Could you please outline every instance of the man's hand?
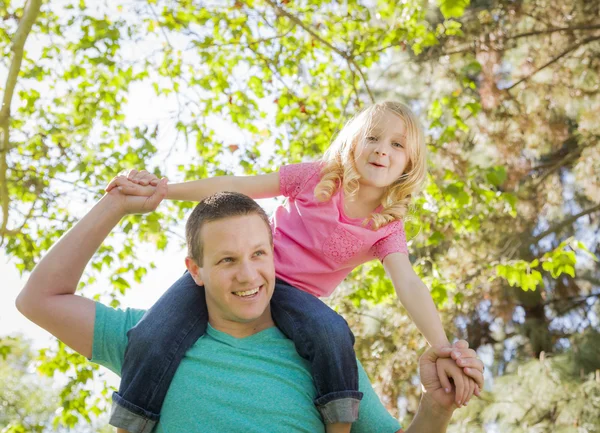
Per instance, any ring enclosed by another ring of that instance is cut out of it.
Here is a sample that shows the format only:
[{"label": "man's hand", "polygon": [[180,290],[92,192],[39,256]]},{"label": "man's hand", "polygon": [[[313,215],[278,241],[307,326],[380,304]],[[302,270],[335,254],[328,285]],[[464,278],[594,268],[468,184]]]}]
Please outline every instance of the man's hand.
[{"label": "man's hand", "polygon": [[167,194],[167,179],[164,178],[159,181],[156,186],[143,186],[133,183],[122,176],[116,176],[109,184],[106,189],[109,199],[117,205],[123,214],[139,214],[148,213],[154,211]]},{"label": "man's hand", "polygon": [[124,194],[129,195],[149,197],[153,195],[160,180],[157,176],[144,170],[140,171],[134,170],[130,170],[127,176],[121,175],[117,176],[110,182],[106,188],[107,193],[111,192],[113,189],[117,189]]},{"label": "man's hand", "polygon": [[439,377],[436,363],[438,358],[451,357],[457,360],[461,359],[460,366],[464,368],[464,372],[475,381],[476,387],[474,391],[475,395],[479,395],[479,391],[483,386],[483,363],[478,359],[475,351],[468,348],[468,343],[461,339],[450,348],[437,349],[429,348],[421,357],[419,363],[421,382],[423,387],[424,397],[437,407],[437,409],[450,415],[454,409],[454,403],[456,400],[456,389],[451,389],[450,392],[446,392]]}]

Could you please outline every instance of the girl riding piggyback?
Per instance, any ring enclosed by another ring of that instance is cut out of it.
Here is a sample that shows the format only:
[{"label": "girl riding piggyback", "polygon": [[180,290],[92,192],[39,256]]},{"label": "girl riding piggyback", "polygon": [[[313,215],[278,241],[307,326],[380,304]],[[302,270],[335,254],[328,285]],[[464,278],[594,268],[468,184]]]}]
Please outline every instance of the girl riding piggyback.
[{"label": "girl riding piggyback", "polygon": [[[422,127],[410,109],[401,103],[383,102],[371,106],[358,114],[346,124],[320,161],[281,166],[277,173],[252,176],[223,176],[169,185],[167,199],[198,201],[219,191],[234,191],[259,199],[283,195],[289,200],[276,210],[272,219],[273,251],[277,279],[271,305],[273,319],[282,332],[295,343],[298,353],[309,361],[318,394],[315,402],[329,431],[349,431],[351,423],[357,419],[362,395],[358,389],[357,361],[353,348],[354,338],[345,320],[317,298],[330,295],[354,268],[373,259],[380,260],[393,284],[399,300],[430,345],[440,347],[450,346],[428,289],[414,271],[409,260],[403,220],[412,198],[421,188],[426,178],[426,148]],[[158,419],[163,400],[177,366],[190,346],[205,333],[208,321],[204,289],[186,272],[146,314],[153,320],[142,320],[130,333],[119,393],[115,393],[112,419],[132,419],[131,425],[120,425],[131,430],[139,418]],[[476,389],[473,380],[467,377],[451,358],[438,360],[438,372],[442,385],[449,393],[451,376],[457,389],[457,406],[466,403]],[[118,176],[106,189],[118,187],[126,194],[150,195],[158,179],[148,172],[131,170],[128,177]],[[256,289],[229,293],[230,302],[245,302],[258,294]]]}]

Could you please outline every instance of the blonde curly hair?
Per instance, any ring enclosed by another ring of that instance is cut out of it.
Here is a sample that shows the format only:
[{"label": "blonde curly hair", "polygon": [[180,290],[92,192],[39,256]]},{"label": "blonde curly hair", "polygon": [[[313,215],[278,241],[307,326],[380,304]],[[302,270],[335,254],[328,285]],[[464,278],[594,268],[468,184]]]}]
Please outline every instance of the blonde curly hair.
[{"label": "blonde curly hair", "polygon": [[374,212],[365,222],[372,221],[372,229],[376,230],[396,220],[402,219],[406,214],[411,201],[414,194],[420,190],[425,182],[427,170],[426,164],[427,156],[423,129],[415,114],[404,104],[390,101],[386,101],[369,106],[346,123],[322,158],[323,166],[321,170],[321,178],[314,191],[316,199],[321,202],[328,201],[341,185],[346,199],[352,200],[358,192],[360,176],[355,165],[355,150],[358,143],[366,138],[378,114],[385,110],[397,115],[405,125],[408,162],[405,171],[395,182],[388,186],[382,198],[382,209],[380,213]]}]

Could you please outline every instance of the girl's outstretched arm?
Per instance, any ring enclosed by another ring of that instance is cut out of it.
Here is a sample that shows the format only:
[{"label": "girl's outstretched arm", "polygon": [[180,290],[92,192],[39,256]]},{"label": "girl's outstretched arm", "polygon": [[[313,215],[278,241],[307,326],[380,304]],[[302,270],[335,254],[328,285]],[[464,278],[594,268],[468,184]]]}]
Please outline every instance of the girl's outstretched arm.
[{"label": "girl's outstretched arm", "polygon": [[[442,325],[441,320],[429,291],[412,267],[407,254],[396,252],[386,256],[383,261],[384,268],[391,279],[398,297],[400,301],[419,330],[424,336],[431,346],[438,349],[450,346]],[[460,368],[456,366],[455,361],[451,361],[451,366],[445,365],[438,366],[438,373],[440,380],[449,393],[450,391],[450,377],[453,381],[456,389],[455,396],[456,403],[459,407],[469,400],[475,388],[474,383]]]},{"label": "girl's outstretched arm", "polygon": [[398,297],[400,301],[419,330],[424,336],[430,345],[438,348],[450,345],[445,333],[438,313],[429,291],[425,285],[414,271],[410,262],[407,254],[398,252],[387,255],[384,259],[383,265],[393,284]]},{"label": "girl's outstretched arm", "polygon": [[[220,176],[179,183],[169,184],[168,188],[167,199],[173,200],[198,201],[218,192],[228,191],[242,193],[254,199],[270,198],[280,195],[279,172],[252,176]],[[131,170],[127,176],[117,176],[106,188],[107,192],[116,187],[121,188],[122,192],[128,195],[151,196],[159,179],[153,174],[146,171]]]}]

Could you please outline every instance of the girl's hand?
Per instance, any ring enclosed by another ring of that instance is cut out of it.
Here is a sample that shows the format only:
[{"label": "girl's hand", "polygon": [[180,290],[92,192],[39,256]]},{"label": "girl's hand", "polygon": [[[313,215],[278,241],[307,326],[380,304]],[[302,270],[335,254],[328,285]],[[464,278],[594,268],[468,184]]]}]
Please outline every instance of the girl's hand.
[{"label": "girl's hand", "polygon": [[457,348],[455,347],[451,354],[452,359],[454,359],[457,365],[462,368],[465,374],[475,381],[475,389],[474,394],[478,397],[480,397],[480,393],[484,386],[483,365],[482,361],[477,356],[477,354],[474,350],[466,348]]},{"label": "girl's hand", "polygon": [[[148,196],[137,196],[130,194],[126,194],[122,191],[127,188],[119,187],[115,187],[111,188],[111,191],[107,192],[105,198],[109,199],[119,207],[123,215],[132,214],[142,214],[151,212],[155,210],[163,199],[166,197],[168,180],[164,178],[158,183],[157,187],[150,187],[154,192]],[[111,183],[115,182],[114,178]]]},{"label": "girl's hand", "polygon": [[455,389],[455,404],[459,407],[466,405],[476,390],[477,385],[475,381],[464,373],[462,368],[453,359],[445,358],[440,358],[436,360],[436,365],[438,376],[443,388],[450,393],[452,386],[449,379],[453,381]]},{"label": "girl's hand", "polygon": [[159,178],[155,175],[145,170],[138,171],[133,169],[128,172],[127,179],[140,185],[145,186],[150,185],[155,186],[159,183]]},{"label": "girl's hand", "polygon": [[156,190],[156,186],[149,185],[145,186],[134,182],[130,180],[125,176],[121,175],[114,178],[108,185],[105,190],[107,194],[114,189],[118,189],[122,194],[126,195],[146,197],[150,197],[154,194]]}]

